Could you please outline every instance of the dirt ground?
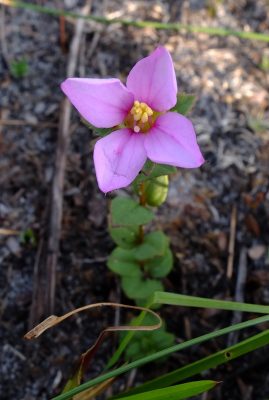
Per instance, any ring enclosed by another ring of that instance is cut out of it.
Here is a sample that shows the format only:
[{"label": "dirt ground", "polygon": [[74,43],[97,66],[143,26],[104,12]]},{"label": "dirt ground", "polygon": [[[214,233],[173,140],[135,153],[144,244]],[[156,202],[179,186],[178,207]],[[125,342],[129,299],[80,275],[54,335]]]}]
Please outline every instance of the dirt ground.
[{"label": "dirt ground", "polygon": [[[169,235],[175,258],[174,270],[165,281],[166,290],[191,295],[223,299],[233,299],[269,305],[269,134],[268,68],[264,65],[269,56],[268,44],[262,42],[171,31],[157,31],[151,28],[123,27],[117,24],[108,26],[86,22],[80,44],[76,77],[118,77],[124,80],[135,62],[153,50],[158,44],[165,45],[172,55],[177,75],[179,90],[197,94],[197,101],[190,115],[195,127],[206,164],[198,170],[179,170],[172,180],[167,203],[158,210],[156,224]],[[48,399],[60,391],[73,369],[78,356],[93,343],[101,328],[114,321],[113,313],[96,312],[78,317],[48,332],[37,341],[27,342],[22,338],[28,329],[35,280],[34,269],[40,261],[39,250],[48,230],[50,193],[54,170],[57,136],[63,98],[59,85],[66,78],[69,48],[74,32],[74,22],[67,19],[65,23],[66,42],[60,32],[59,18],[1,6],[0,111],[0,228],[13,229],[24,234],[0,236],[0,299],[1,325],[0,398],[4,400],[21,400]],[[92,159],[94,136],[80,121],[77,113],[73,111],[64,187],[63,219],[57,273],[55,314],[60,315],[76,307],[100,301],[129,302],[121,293],[118,280],[106,267],[106,259],[114,246],[107,232],[107,214],[110,195],[106,197],[97,188]],[[92,0],[91,13],[111,17],[190,23],[200,26],[228,27],[237,30],[269,32],[269,8],[267,0],[187,0],[154,1]],[[266,400],[269,396],[268,347],[203,375],[223,382],[215,391],[198,399],[207,400]],[[226,312],[165,307],[161,311],[169,329],[182,341],[228,325],[234,321],[235,316]],[[164,363],[139,370],[133,378],[138,382],[198,359],[266,327],[262,326],[240,333],[237,337],[221,338],[172,356]],[[88,375],[95,376],[101,372],[115,343],[115,338],[102,345]],[[40,0],[36,3],[80,12],[85,2],[76,0],[60,2]],[[20,79],[10,72],[12,62],[27,59],[28,73]],[[128,379],[119,379],[122,389]]]}]

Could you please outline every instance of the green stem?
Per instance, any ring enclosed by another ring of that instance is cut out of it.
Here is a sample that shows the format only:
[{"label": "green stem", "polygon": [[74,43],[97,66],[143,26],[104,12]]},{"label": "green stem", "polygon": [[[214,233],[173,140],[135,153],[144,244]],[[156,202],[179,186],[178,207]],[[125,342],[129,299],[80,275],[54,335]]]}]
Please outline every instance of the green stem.
[{"label": "green stem", "polygon": [[165,22],[132,20],[120,19],[109,19],[105,17],[90,15],[82,15],[78,13],[63,10],[50,7],[45,7],[37,4],[27,3],[22,1],[10,0],[0,0],[0,4],[25,9],[58,17],[61,16],[76,18],[81,18],[97,22],[105,25],[118,23],[124,26],[133,26],[139,28],[151,27],[152,28],[165,30],[186,31],[192,33],[204,33],[209,35],[226,36],[235,36],[242,39],[255,40],[269,42],[269,34],[260,33],[251,31],[247,32],[243,31],[236,31],[232,29],[213,27],[205,27],[185,24],[176,22],[166,23]]},{"label": "green stem", "polygon": [[[139,203],[141,206],[145,206],[146,205],[145,190],[145,184],[143,183],[141,183],[139,189]],[[144,240],[144,227],[145,226],[141,225],[139,227],[139,243],[142,243]]]}]

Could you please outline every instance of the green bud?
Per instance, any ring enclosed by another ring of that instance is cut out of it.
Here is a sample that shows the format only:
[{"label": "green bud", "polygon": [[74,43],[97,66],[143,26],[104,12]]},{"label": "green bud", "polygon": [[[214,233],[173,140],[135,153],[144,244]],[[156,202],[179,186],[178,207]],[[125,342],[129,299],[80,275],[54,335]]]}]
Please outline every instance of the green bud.
[{"label": "green bud", "polygon": [[145,183],[145,195],[146,203],[151,206],[155,206],[156,207],[161,205],[166,200],[168,191],[169,183],[169,179],[168,175],[164,175],[158,177],[153,180],[150,181]]}]

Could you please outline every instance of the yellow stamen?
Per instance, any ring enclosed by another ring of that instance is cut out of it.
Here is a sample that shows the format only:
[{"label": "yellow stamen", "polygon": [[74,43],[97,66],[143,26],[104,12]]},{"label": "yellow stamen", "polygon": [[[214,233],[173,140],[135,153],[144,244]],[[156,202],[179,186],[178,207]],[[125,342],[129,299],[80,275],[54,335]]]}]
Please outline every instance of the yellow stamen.
[{"label": "yellow stamen", "polygon": [[151,128],[155,121],[158,114],[158,113],[151,109],[146,103],[135,100],[133,106],[130,111],[125,121],[125,125],[129,128],[133,129],[134,132],[139,133],[145,133]]},{"label": "yellow stamen", "polygon": [[142,115],[141,120],[142,123],[146,123],[148,120],[148,115],[145,111]]},{"label": "yellow stamen", "polygon": [[134,114],[134,119],[135,121],[139,121],[141,118],[142,112],[143,111],[139,110]]}]

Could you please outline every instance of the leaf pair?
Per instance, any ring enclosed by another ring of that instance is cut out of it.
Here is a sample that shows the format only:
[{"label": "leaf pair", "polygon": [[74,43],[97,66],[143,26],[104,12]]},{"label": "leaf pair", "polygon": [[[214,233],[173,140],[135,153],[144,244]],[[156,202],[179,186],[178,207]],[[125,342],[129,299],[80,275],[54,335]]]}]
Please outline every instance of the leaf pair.
[{"label": "leaf pair", "polygon": [[[125,359],[129,361],[133,361],[156,352],[173,345],[175,341],[175,336],[167,331],[164,322],[163,322],[162,326],[157,330],[149,332],[139,332],[134,336],[132,341],[126,349],[125,352]],[[146,315],[144,319],[144,324],[151,325],[155,322],[151,315]],[[135,319],[132,321],[135,326]],[[163,361],[163,358],[158,361]],[[123,337],[123,334],[120,335]]]},{"label": "leaf pair", "polygon": [[128,250],[118,247],[113,251],[108,260],[108,267],[122,278],[122,286],[125,293],[129,298],[134,299],[145,300],[153,294],[157,290],[162,290],[162,284],[158,279],[164,277],[171,271],[173,264],[173,259],[167,237],[160,231],[156,231],[145,236],[144,242]]}]

